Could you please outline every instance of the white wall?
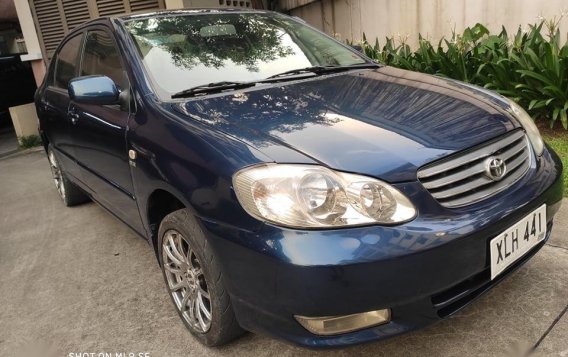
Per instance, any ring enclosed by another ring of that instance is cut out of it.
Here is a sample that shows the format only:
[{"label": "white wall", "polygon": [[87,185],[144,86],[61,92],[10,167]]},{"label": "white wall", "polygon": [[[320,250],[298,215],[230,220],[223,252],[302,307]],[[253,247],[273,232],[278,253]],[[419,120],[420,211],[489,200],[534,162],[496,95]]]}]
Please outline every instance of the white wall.
[{"label": "white wall", "polygon": [[[537,22],[540,15],[546,18],[559,17],[562,11],[568,10],[568,0],[317,0],[312,2],[295,0],[280,0],[280,6],[285,10],[304,3],[304,5],[290,11],[291,14],[301,17],[313,25],[331,34],[336,34],[342,39],[360,40],[364,31],[370,41],[378,37],[383,44],[385,36],[409,36],[409,43],[416,44],[419,32],[436,41],[443,36],[449,37],[454,26],[460,34],[465,27],[481,23],[488,27],[493,32],[499,32],[503,24],[511,34],[516,31],[519,25],[524,26]],[[561,22],[561,31],[564,37],[568,29],[568,17]]]},{"label": "white wall", "polygon": [[[197,8],[218,8],[237,7],[241,7],[240,5],[241,1],[240,0],[233,4],[233,1],[221,0],[223,1],[217,0],[165,0],[165,5],[167,9]],[[251,0],[243,0],[243,7],[252,8],[252,4]]]},{"label": "white wall", "polygon": [[20,56],[23,61],[42,59],[42,54],[41,49],[35,27],[30,7],[28,1],[22,0],[15,0],[14,4],[17,12],[18,19],[27,48],[28,54]]},{"label": "white wall", "polygon": [[166,9],[179,9],[183,8],[183,0],[165,0],[165,5]]}]

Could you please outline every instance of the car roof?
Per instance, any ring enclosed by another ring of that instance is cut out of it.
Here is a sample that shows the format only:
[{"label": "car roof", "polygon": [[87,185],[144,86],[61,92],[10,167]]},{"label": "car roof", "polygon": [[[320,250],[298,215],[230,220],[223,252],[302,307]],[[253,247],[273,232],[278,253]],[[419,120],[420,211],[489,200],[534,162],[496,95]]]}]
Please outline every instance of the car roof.
[{"label": "car roof", "polygon": [[242,8],[197,8],[195,9],[164,10],[151,12],[129,13],[130,14],[120,15],[108,16],[109,19],[117,19],[121,21],[125,21],[136,20],[160,17],[180,16],[189,15],[197,15],[207,13],[272,13],[272,11],[252,9]]},{"label": "car roof", "polygon": [[90,20],[78,26],[71,31],[65,36],[67,37],[73,33],[81,31],[86,27],[98,24],[111,24],[113,21],[126,22],[133,20],[142,20],[151,18],[193,15],[208,13],[275,13],[274,11],[239,8],[196,8],[194,9],[162,10],[150,12],[136,12],[125,14],[102,16]]},{"label": "car roof", "polygon": [[116,21],[121,22],[127,22],[131,20],[140,20],[159,17],[184,16],[187,15],[195,15],[207,13],[275,13],[274,11],[240,8],[196,8],[194,9],[162,10],[150,12],[135,12],[127,14],[102,16],[87,21],[71,30],[57,47],[56,52],[58,52],[59,48],[65,39],[69,38],[82,31],[89,26],[104,24],[109,24],[112,28],[112,23]]}]

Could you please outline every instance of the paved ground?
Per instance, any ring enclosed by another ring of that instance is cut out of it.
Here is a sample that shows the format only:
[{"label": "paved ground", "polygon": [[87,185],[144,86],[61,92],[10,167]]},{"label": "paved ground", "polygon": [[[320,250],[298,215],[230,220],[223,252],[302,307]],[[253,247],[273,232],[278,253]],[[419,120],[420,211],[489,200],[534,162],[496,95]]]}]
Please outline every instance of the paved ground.
[{"label": "paved ground", "polygon": [[9,127],[0,127],[0,157],[2,157],[15,152],[19,149],[17,138],[14,130],[11,126]]},{"label": "paved ground", "polygon": [[535,355],[568,357],[568,201],[558,218],[552,239],[534,258],[515,274],[456,316],[420,331],[389,340],[341,350],[322,352],[303,349],[263,336],[249,334],[222,349],[208,349],[196,343],[184,329],[166,294],[161,275],[150,247],[121,223],[93,203],[66,209],[59,200],[50,177],[47,161],[42,151],[0,160],[0,356],[50,357],[45,349],[52,348],[55,356],[67,356],[71,353],[84,353],[147,352],[149,356],[226,356],[277,355],[282,356],[325,355],[340,356],[361,355],[384,356],[489,356],[518,355],[519,352],[537,345]]}]

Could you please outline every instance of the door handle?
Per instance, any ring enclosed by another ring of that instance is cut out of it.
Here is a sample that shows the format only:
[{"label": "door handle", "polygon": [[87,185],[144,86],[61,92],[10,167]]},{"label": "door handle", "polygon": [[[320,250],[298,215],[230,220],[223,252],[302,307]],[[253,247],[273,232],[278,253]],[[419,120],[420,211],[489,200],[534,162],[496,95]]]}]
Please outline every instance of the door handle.
[{"label": "door handle", "polygon": [[74,125],[78,122],[79,118],[79,115],[75,107],[71,106],[68,111],[68,115],[70,119],[72,124]]},{"label": "door handle", "polygon": [[40,100],[41,109],[44,111],[48,111],[50,109],[50,105],[49,101],[45,100]]}]

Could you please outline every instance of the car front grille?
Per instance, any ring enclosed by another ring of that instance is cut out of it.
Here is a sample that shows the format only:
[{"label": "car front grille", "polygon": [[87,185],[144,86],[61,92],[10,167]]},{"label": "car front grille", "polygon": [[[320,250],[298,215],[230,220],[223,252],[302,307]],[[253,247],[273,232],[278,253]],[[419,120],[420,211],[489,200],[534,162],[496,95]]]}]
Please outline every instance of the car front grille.
[{"label": "car front grille", "polygon": [[[421,168],[418,172],[418,179],[423,185],[441,205],[450,208],[464,206],[478,202],[491,196],[505,189],[515,183],[527,172],[530,165],[531,152],[528,140],[523,130],[517,130],[498,139],[434,163]],[[500,159],[504,161],[506,169],[502,177],[492,177],[487,165],[494,159]]]}]

